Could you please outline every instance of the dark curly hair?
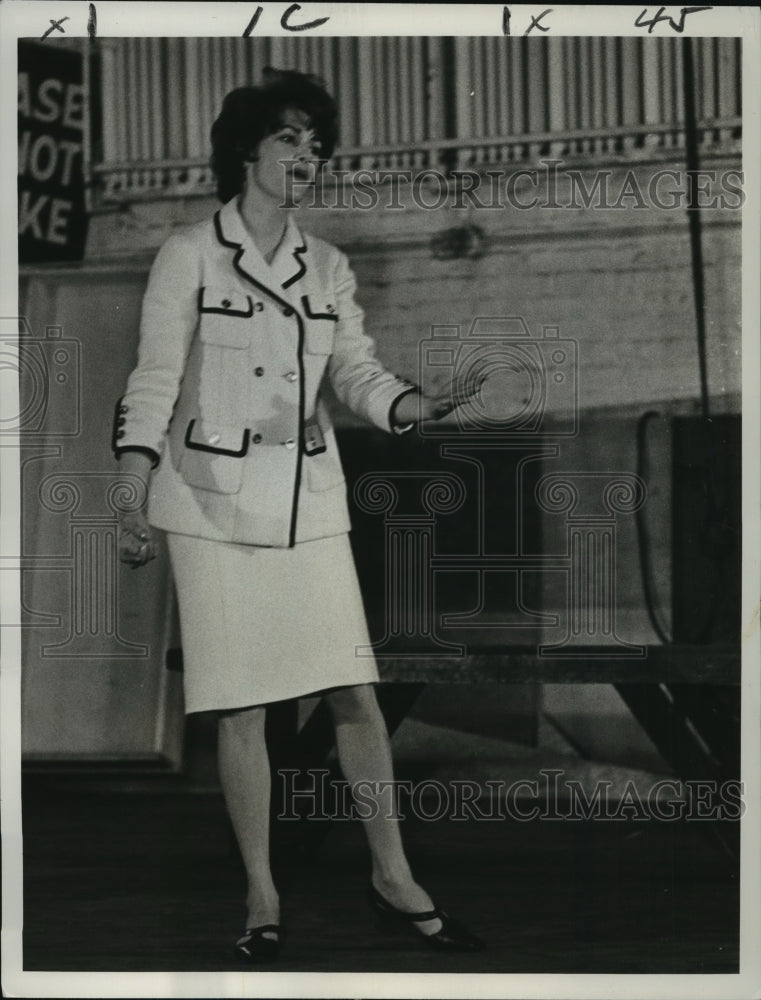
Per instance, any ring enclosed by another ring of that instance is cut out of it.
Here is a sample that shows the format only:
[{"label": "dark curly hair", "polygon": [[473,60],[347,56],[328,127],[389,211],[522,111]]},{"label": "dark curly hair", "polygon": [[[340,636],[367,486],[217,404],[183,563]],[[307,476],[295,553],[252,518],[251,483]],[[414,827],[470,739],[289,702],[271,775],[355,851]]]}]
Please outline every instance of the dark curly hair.
[{"label": "dark curly hair", "polygon": [[212,156],[211,166],[217,180],[217,193],[220,200],[225,203],[241,191],[244,177],[244,164],[255,158],[257,148],[262,139],[274,133],[282,124],[283,113],[288,109],[300,110],[308,116],[310,124],[321,144],[320,160],[328,160],[332,154],[337,140],[337,106],[320,77],[291,70],[281,70],[265,67],[260,85],[237,88],[226,95],[220,114],[211,127]]}]

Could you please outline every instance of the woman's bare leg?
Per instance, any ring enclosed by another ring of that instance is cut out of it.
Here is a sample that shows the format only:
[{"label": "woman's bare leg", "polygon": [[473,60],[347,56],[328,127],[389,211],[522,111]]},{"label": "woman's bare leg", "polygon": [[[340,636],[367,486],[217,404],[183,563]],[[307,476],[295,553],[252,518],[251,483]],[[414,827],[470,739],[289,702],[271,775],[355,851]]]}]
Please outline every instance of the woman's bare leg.
[{"label": "woman's bare leg", "polygon": [[[393,781],[393,768],[389,736],[372,685],[339,688],[325,696],[331,710],[335,724],[337,753],[343,775],[352,787],[361,782],[368,782],[362,789],[363,799],[373,799],[376,804],[369,818],[363,820],[371,855],[373,884],[392,905],[407,912],[421,912],[434,908],[431,898],[414,879],[403,848],[394,796],[388,784]],[[441,920],[435,919],[417,924],[423,933],[436,933],[441,927]],[[371,794],[370,786],[382,789],[378,794]]]},{"label": "woman's bare leg", "polygon": [[248,879],[247,908],[248,914],[246,928],[279,923],[279,900],[270,869],[269,843],[271,779],[269,761],[264,736],[265,708],[259,706],[221,714],[219,718],[218,743],[219,773],[226,804],[240,849]]}]

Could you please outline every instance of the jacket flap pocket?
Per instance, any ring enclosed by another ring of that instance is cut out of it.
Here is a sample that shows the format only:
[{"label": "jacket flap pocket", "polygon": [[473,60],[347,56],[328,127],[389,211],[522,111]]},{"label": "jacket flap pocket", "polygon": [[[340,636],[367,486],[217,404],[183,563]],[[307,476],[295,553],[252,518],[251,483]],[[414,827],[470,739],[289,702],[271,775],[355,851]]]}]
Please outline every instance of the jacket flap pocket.
[{"label": "jacket flap pocket", "polygon": [[240,458],[244,456],[248,450],[250,431],[237,425],[229,425],[191,419],[188,425],[185,436],[185,445],[188,449]]},{"label": "jacket flap pocket", "polygon": [[304,295],[301,299],[305,317],[305,348],[308,353],[322,355],[329,355],[333,349],[333,343],[338,316],[334,313],[334,306],[321,298],[315,298]]},{"label": "jacket flap pocket", "polygon": [[[207,287],[202,289],[199,298],[200,327],[199,336],[202,342],[215,346],[242,349],[249,348],[251,341],[251,331],[250,318],[254,312],[254,302],[250,296],[227,294]],[[229,309],[225,307],[224,303],[230,303]]]},{"label": "jacket flap pocket", "polygon": [[322,320],[333,323],[338,322],[338,316],[334,304],[326,301],[319,297],[311,297],[308,295],[302,295],[301,301],[305,316],[309,320]]},{"label": "jacket flap pocket", "polygon": [[254,311],[254,302],[251,296],[239,291],[230,291],[222,287],[212,286],[205,286],[200,289],[198,309],[202,313],[210,313],[247,318],[252,316]]},{"label": "jacket flap pocket", "polygon": [[244,466],[244,456],[248,448],[249,432],[237,426],[215,425],[198,421],[191,421],[185,435],[185,447],[180,458],[179,471],[186,483],[195,488],[221,494],[237,494],[241,489]]}]

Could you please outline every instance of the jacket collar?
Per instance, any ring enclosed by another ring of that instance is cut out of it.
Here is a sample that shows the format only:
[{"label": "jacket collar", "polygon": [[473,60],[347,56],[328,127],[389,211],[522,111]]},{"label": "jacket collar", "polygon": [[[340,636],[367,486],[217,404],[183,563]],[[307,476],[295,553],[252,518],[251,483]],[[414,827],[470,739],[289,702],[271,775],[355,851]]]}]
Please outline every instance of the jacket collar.
[{"label": "jacket collar", "polygon": [[219,209],[215,217],[217,239],[224,245],[240,251],[236,258],[238,268],[276,292],[290,287],[301,280],[307,272],[307,264],[304,256],[307,250],[306,242],[291,215],[288,215],[285,231],[271,263],[267,263],[245,226],[239,210],[236,196]]}]

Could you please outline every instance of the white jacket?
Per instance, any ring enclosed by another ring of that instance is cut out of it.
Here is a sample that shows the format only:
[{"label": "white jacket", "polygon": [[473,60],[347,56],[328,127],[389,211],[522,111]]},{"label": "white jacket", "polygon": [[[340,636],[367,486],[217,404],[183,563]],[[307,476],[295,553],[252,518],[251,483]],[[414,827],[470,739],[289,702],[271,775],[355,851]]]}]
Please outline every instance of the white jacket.
[{"label": "white jacket", "polygon": [[363,332],[363,313],[354,300],[355,279],[343,252],[312,236],[304,238],[291,217],[272,264],[267,264],[248,234],[233,198],[210,220],[189,227],[165,242],[154,261],[143,303],[138,360],[116,412],[113,450],[138,447],[154,452],[158,462],[150,480],[148,521],[164,530],[224,541],[283,547],[350,529],[344,477],[327,409],[319,399],[319,387],[326,368],[337,396],[356,413],[384,430],[393,430],[390,417],[395,401],[415,387],[385,370],[375,358],[373,340]]}]

